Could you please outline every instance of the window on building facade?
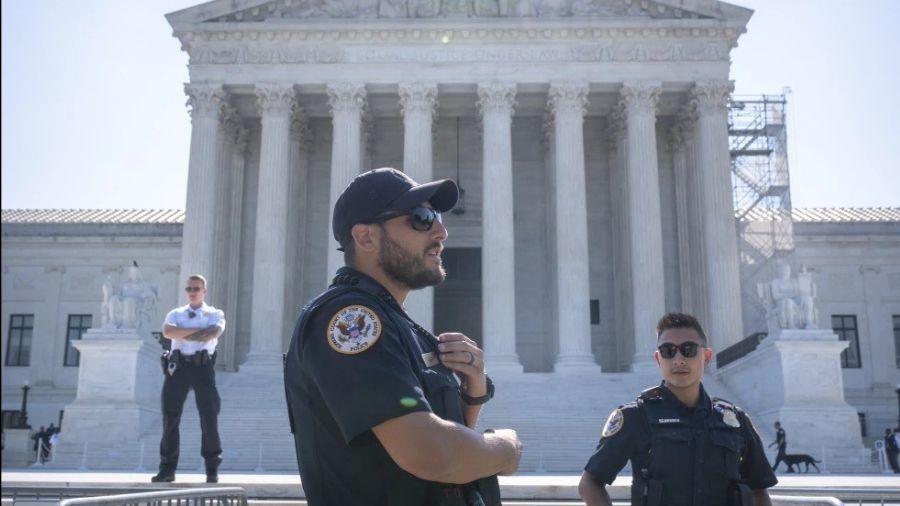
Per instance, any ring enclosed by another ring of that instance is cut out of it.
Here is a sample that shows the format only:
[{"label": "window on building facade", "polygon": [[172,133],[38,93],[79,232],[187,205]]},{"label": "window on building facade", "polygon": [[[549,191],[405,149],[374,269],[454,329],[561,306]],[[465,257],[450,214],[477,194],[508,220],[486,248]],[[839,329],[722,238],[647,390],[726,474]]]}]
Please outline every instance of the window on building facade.
[{"label": "window on building facade", "polygon": [[861,368],[861,362],[859,346],[857,320],[856,315],[832,315],[832,328],[841,340],[850,342],[848,348],[841,353],[841,364],[842,368]]},{"label": "window on building facade", "polygon": [[857,412],[860,426],[861,433],[861,437],[866,438],[868,433],[867,428],[866,414],[861,412]]},{"label": "window on building facade", "polygon": [[600,325],[600,316],[599,299],[590,299],[590,320],[592,325]]},{"label": "window on building facade", "polygon": [[10,316],[6,360],[6,366],[29,366],[34,316],[33,314],[14,314]]},{"label": "window on building facade", "polygon": [[892,315],[893,323],[893,331],[895,346],[895,356],[896,364],[897,368],[900,368],[900,315]]},{"label": "window on building facade", "polygon": [[80,340],[84,332],[92,326],[92,315],[68,315],[68,321],[66,339],[66,345],[64,361],[64,366],[71,367],[77,367],[80,362],[80,353],[73,345],[73,340]]}]

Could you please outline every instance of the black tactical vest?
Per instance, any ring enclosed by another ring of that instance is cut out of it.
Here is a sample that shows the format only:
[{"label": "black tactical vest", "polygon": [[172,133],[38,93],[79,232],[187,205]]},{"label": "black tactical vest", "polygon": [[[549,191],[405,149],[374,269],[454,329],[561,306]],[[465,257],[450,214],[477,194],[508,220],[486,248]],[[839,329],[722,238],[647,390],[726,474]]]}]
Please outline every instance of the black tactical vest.
[{"label": "black tactical vest", "polygon": [[740,459],[744,442],[735,408],[730,403],[716,399],[712,401],[707,413],[702,419],[688,418],[678,404],[663,398],[656,389],[649,389],[636,401],[645,418],[650,441],[649,455],[633,468],[632,502],[633,506],[699,506],[735,504],[735,487],[740,479]]}]

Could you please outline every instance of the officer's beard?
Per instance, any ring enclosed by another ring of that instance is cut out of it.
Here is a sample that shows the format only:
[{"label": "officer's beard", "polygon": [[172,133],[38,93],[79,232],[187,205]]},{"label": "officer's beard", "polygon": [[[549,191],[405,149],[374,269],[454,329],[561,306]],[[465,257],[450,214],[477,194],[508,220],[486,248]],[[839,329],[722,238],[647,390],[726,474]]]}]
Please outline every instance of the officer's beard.
[{"label": "officer's beard", "polygon": [[390,238],[385,230],[380,239],[380,252],[378,261],[380,266],[388,276],[412,290],[438,285],[446,279],[446,272],[441,262],[436,268],[430,269],[425,266],[427,252],[440,246],[436,243],[431,244],[418,256],[408,251]]}]

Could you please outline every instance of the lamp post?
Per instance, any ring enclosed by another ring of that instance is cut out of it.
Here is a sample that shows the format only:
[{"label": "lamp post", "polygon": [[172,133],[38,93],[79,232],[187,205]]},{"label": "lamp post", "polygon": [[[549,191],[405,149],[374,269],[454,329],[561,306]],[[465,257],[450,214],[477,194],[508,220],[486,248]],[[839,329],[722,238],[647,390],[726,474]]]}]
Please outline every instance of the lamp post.
[{"label": "lamp post", "polygon": [[22,387],[23,394],[19,420],[19,424],[18,424],[20,428],[28,428],[27,417],[27,404],[28,392],[30,388],[28,380],[25,380]]}]

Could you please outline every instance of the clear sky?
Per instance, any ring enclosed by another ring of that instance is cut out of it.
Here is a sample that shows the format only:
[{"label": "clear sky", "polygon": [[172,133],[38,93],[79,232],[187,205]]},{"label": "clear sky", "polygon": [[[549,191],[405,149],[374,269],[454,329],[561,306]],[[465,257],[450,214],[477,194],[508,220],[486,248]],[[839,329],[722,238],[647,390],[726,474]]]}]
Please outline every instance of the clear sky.
[{"label": "clear sky", "polygon": [[[184,208],[191,127],[181,83],[187,81],[186,58],[163,15],[201,2],[193,0],[2,0],[2,208]],[[757,11],[732,54],[736,94],[775,94],[790,86],[788,129],[794,207],[900,206],[900,37],[900,0],[733,0]]]}]

